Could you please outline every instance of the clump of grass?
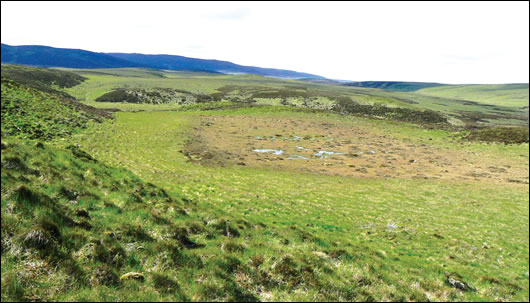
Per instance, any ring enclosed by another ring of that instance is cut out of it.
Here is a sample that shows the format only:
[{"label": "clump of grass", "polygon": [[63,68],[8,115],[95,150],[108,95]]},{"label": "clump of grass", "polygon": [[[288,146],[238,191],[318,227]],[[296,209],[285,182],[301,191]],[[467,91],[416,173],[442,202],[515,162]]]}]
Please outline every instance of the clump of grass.
[{"label": "clump of grass", "polygon": [[41,229],[34,229],[26,234],[24,237],[24,244],[28,246],[29,247],[40,249],[44,249],[49,247],[51,246],[53,242],[49,234],[45,231]]},{"label": "clump of grass", "polygon": [[251,258],[251,263],[255,268],[259,268],[264,262],[265,261],[263,257],[264,256],[256,255]]},{"label": "clump of grass", "polygon": [[528,127],[496,127],[494,128],[490,128],[471,130],[466,132],[462,134],[462,137],[467,140],[473,141],[494,142],[501,142],[505,144],[514,144],[529,143],[529,131]]},{"label": "clump of grass", "polygon": [[187,228],[180,227],[178,229],[177,227],[175,234],[175,238],[179,243],[185,247],[190,249],[202,247],[203,246],[193,241],[188,237],[188,233],[186,229]]},{"label": "clump of grass", "polygon": [[106,285],[107,286],[115,286],[118,284],[119,280],[118,276],[111,267],[105,266],[100,266],[95,269],[95,270],[91,278],[90,283],[94,286]]},{"label": "clump of grass", "polygon": [[233,227],[233,224],[229,223],[231,222],[225,218],[221,218],[221,219],[215,221],[211,223],[212,227],[219,233],[224,236],[229,237],[238,237],[241,235],[240,234],[237,228]]},{"label": "clump of grass", "polygon": [[38,194],[34,192],[25,185],[21,185],[17,186],[14,192],[15,200],[20,203],[36,204],[39,203],[40,199]]},{"label": "clump of grass", "polygon": [[221,246],[221,250],[228,253],[241,253],[245,250],[244,246],[232,240],[227,240],[229,241],[224,241]]},{"label": "clump of grass", "polygon": [[157,273],[152,273],[151,277],[153,281],[154,287],[164,293],[169,293],[176,292],[179,290],[179,286],[177,282],[170,278],[169,278],[164,275]]}]

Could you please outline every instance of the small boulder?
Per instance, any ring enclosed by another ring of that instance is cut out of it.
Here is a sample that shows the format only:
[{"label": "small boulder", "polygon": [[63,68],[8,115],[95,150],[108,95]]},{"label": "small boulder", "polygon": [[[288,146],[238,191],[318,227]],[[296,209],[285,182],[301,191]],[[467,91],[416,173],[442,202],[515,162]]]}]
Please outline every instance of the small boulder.
[{"label": "small boulder", "polygon": [[144,276],[142,273],[134,272],[128,272],[120,277],[120,281],[125,280],[134,279],[132,280],[144,281]]},{"label": "small boulder", "polygon": [[447,280],[448,283],[453,287],[459,289],[463,291],[470,291],[475,289],[473,288],[466,283],[461,276],[455,273],[445,273]]}]

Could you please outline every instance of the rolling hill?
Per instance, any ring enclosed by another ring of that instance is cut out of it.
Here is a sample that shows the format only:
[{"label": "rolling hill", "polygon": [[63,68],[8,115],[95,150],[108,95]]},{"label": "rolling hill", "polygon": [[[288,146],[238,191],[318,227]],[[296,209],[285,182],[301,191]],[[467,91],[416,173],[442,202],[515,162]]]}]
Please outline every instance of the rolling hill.
[{"label": "rolling hill", "polygon": [[1,63],[28,65],[32,66],[49,67],[89,68],[110,68],[129,67],[133,66],[138,67],[149,67],[117,58],[104,54],[77,49],[72,49],[56,48],[45,46],[32,45],[24,46],[10,46],[5,44],[1,44]]},{"label": "rolling hill", "polygon": [[255,74],[264,76],[294,79],[303,78],[326,79],[317,75],[286,70],[248,66],[244,66],[225,61],[200,59],[171,55],[154,55],[119,53],[100,53],[77,49],[53,48],[54,47],[32,45],[24,46],[13,46],[1,44],[1,62],[8,64],[16,64],[46,67],[89,68],[114,68],[137,67],[172,70],[201,71],[210,72],[235,74],[244,73]]},{"label": "rolling hill", "polygon": [[311,74],[295,72],[287,70],[238,65],[230,62],[217,60],[208,60],[185,57],[181,56],[167,55],[152,55],[138,54],[116,53],[107,54],[116,58],[129,61],[159,69],[174,70],[205,71],[212,71],[230,74],[236,74],[243,73],[254,74],[273,77],[298,79],[299,78],[326,79],[323,77]]},{"label": "rolling hill", "polygon": [[398,91],[409,92],[414,91],[425,88],[443,86],[446,84],[435,83],[419,82],[411,82],[389,81],[364,81],[360,82],[348,82],[341,85],[357,87],[377,88],[392,91]]},{"label": "rolling hill", "polygon": [[478,85],[451,85],[435,87],[431,87],[418,90],[417,93],[425,95],[449,98],[474,101],[481,103],[493,103],[500,105],[514,107],[524,107],[528,108],[529,84],[512,84]]}]

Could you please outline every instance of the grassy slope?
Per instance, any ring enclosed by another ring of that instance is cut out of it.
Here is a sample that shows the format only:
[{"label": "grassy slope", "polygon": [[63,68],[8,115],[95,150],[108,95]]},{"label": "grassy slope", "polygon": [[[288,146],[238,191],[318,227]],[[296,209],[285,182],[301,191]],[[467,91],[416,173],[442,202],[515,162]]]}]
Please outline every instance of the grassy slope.
[{"label": "grassy slope", "polygon": [[52,93],[57,93],[59,92],[51,87],[62,88],[67,88],[75,86],[87,79],[74,73],[72,73],[58,70],[38,68],[16,65],[8,65],[2,64],[1,68],[2,78],[10,79],[17,82],[17,83],[40,89],[40,90]]},{"label": "grassy slope", "polygon": [[498,105],[510,107],[529,107],[529,88],[528,84],[500,84],[498,85],[453,85],[421,89],[415,92],[420,94],[450,98],[475,101],[481,103]]},{"label": "grassy slope", "polygon": [[24,138],[46,138],[50,139],[57,136],[66,136],[80,129],[85,128],[90,121],[102,122],[104,118],[110,118],[109,114],[103,111],[88,107],[77,102],[64,97],[60,94],[44,91],[9,80],[2,78],[1,92],[2,102],[1,100],[2,115],[1,122],[2,135],[11,135],[20,136]]},{"label": "grassy slope", "polygon": [[179,252],[179,241],[162,238],[167,234],[175,233],[178,224],[188,219],[181,210],[185,203],[170,198],[164,191],[144,182],[125,169],[112,168],[91,159],[89,155],[71,145],[68,149],[58,149],[51,146],[10,138],[2,142],[2,301],[18,301],[111,300],[116,297],[125,300],[139,300],[162,299],[165,295],[155,296],[155,292],[167,286],[157,284],[156,279],[164,281],[175,291],[171,298],[182,300],[187,298],[179,295],[178,284],[166,276],[168,272],[146,276],[150,290],[143,294],[126,291],[138,287],[134,282],[119,283],[118,277],[127,272],[141,270],[141,262],[152,260],[161,252],[177,254],[167,262],[183,262],[194,259],[185,252]]},{"label": "grassy slope", "polygon": [[66,136],[81,129],[86,128],[89,122],[99,122],[112,117],[106,111],[90,107],[80,103],[71,96],[65,93],[61,89],[75,86],[87,79],[75,74],[56,70],[9,65],[2,65],[1,94],[1,124],[2,136],[18,136],[24,138],[33,138],[49,139],[59,136]]},{"label": "grassy slope", "polygon": [[[207,209],[227,216],[265,223],[268,228],[265,234],[252,236],[243,241],[245,249],[239,257],[242,263],[256,255],[264,256],[266,261],[259,270],[273,274],[279,262],[289,257],[298,267],[312,262],[312,270],[330,284],[315,284],[311,287],[265,287],[265,291],[254,293],[260,299],[272,298],[276,300],[364,300],[372,298],[376,300],[511,300],[528,298],[528,188],[524,186],[496,186],[474,183],[464,183],[403,179],[358,179],[239,167],[205,167],[188,163],[186,158],[179,152],[186,137],[186,130],[194,127],[199,113],[159,112],[155,113],[119,113],[117,123],[83,135],[78,141],[99,158],[112,163],[125,165],[147,180],[195,201]],[[316,116],[273,108],[263,109],[250,108],[229,112],[210,113],[215,114],[271,115],[279,118],[301,115],[309,119],[321,119],[344,123],[367,123],[392,135],[414,141],[426,137],[434,138],[433,144],[450,146],[448,133],[394,125],[390,132],[386,122],[355,119],[349,122],[335,115]],[[453,148],[462,148],[479,153],[519,158],[528,153],[528,145],[505,146],[472,144],[463,146],[457,145]],[[459,293],[446,284],[444,272],[457,272],[478,291]],[[336,254],[344,254],[342,258],[335,259]]]}]

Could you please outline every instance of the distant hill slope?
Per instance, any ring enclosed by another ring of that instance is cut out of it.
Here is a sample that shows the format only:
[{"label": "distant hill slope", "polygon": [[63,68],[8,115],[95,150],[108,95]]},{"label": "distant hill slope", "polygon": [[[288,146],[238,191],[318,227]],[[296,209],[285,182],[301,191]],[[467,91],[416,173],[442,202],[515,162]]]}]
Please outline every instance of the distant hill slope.
[{"label": "distant hill slope", "polygon": [[298,81],[302,81],[310,83],[322,84],[333,85],[340,85],[345,82],[329,79],[325,79],[307,78],[300,78],[302,79],[297,79]]},{"label": "distant hill slope", "polygon": [[46,46],[10,46],[2,43],[1,48],[1,63],[16,64],[46,67],[91,68],[113,68],[138,67],[159,69],[216,72],[229,73],[247,73],[273,77],[297,79],[303,78],[326,79],[321,76],[287,70],[238,65],[227,61],[211,60],[200,59],[171,55],[153,55],[137,54],[115,53],[99,53],[76,49],[55,48]]},{"label": "distant hill slope", "polygon": [[455,99],[467,100],[490,104],[514,107],[529,107],[529,84],[491,84],[489,85],[450,85],[421,89],[415,92],[417,93],[425,95],[450,98]]},{"label": "distant hill slope", "polygon": [[52,69],[38,68],[16,65],[1,65],[1,77],[9,79],[28,86],[49,92],[61,93],[52,87],[59,88],[69,88],[77,85],[88,79],[77,74],[65,71],[61,71]]},{"label": "distant hill slope", "polygon": [[432,87],[444,86],[445,84],[436,83],[418,82],[410,82],[388,81],[365,81],[361,82],[348,82],[341,85],[359,87],[377,88],[392,91],[398,91],[409,92],[414,91],[425,88]]},{"label": "distant hill slope", "polygon": [[213,71],[225,73],[246,73],[266,76],[297,79],[301,78],[326,79],[323,77],[311,74],[303,73],[287,70],[238,65],[227,61],[211,60],[200,59],[171,55],[152,55],[138,54],[116,53],[108,53],[108,55],[124,60],[150,66],[157,69],[178,70],[205,71]]},{"label": "distant hill slope", "polygon": [[56,48],[45,46],[30,45],[26,46],[10,46],[5,44],[1,44],[1,63],[26,65],[44,67],[57,67],[80,68],[108,68],[131,67],[148,67],[139,64],[127,61],[104,54],[77,49],[72,49]]}]

